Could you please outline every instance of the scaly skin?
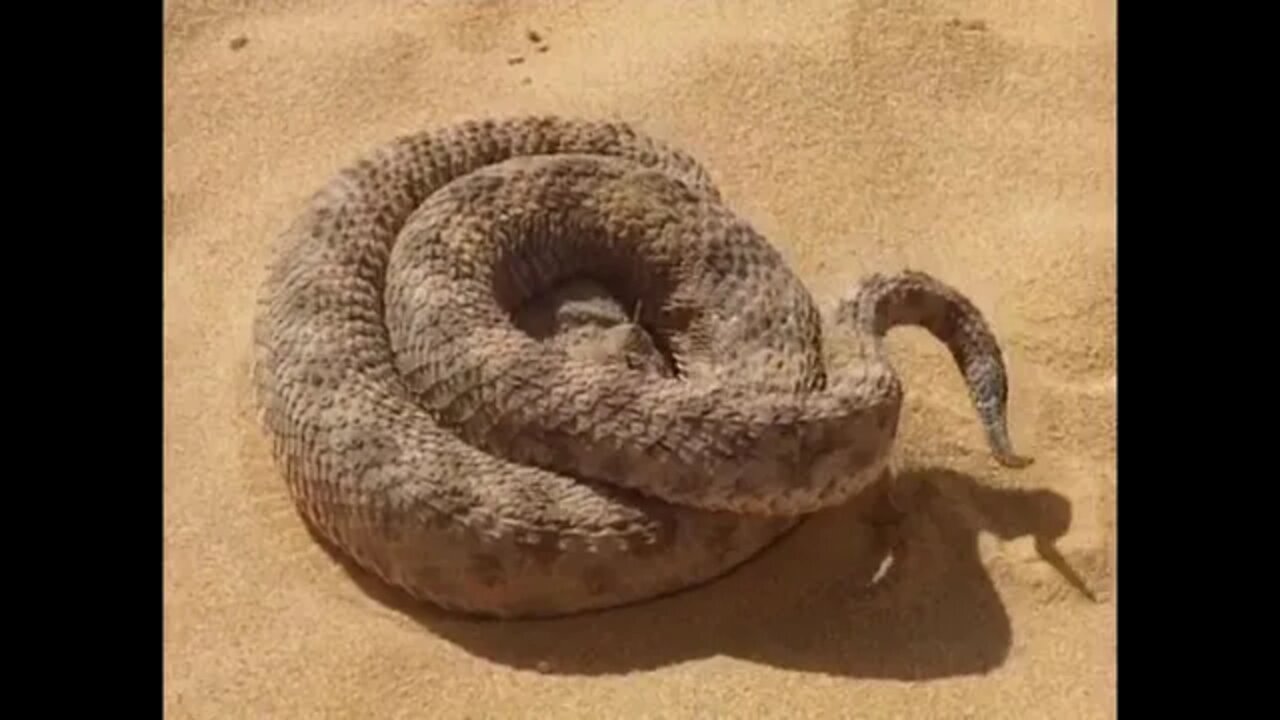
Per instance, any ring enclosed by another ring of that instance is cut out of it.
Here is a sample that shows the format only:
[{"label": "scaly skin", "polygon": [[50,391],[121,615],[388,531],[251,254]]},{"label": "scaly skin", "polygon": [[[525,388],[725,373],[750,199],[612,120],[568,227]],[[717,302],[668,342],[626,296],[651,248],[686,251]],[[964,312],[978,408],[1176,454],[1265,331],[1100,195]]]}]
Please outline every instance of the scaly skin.
[{"label": "scaly skin", "polygon": [[[826,328],[806,289],[762,236],[724,207],[707,173],[691,158],[625,126],[547,117],[473,122],[398,139],[342,172],[317,195],[285,235],[267,281],[256,329],[255,378],[264,426],[303,517],[362,566],[416,597],[456,611],[499,617],[553,616],[638,602],[713,579],[758,553],[808,513],[843,502],[869,485],[887,468],[903,392],[880,342],[887,330],[906,323],[926,327],[950,348],[965,378],[997,459],[1013,466],[1025,463],[1010,447],[1005,426],[1006,376],[998,345],[978,310],[961,294],[928,275],[913,272],[868,278],[842,302]],[[603,307],[629,313],[583,335],[593,313],[576,301],[561,305],[561,324],[539,339],[522,318],[554,288],[585,279],[610,293]],[[851,333],[870,348],[853,366],[827,368],[823,332]],[[604,354],[579,351],[606,336]]]}]

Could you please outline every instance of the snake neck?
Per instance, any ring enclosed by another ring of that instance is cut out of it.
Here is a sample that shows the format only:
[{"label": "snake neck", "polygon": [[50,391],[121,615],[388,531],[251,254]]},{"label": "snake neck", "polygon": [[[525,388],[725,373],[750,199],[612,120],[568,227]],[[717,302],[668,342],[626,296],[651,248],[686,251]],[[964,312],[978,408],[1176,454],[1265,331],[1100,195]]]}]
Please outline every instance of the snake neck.
[{"label": "snake neck", "polygon": [[997,461],[1009,467],[1022,467],[1031,463],[1031,459],[1015,453],[1007,429],[1008,380],[1006,368],[1000,347],[987,322],[975,305],[961,293],[926,273],[908,270],[897,274],[874,274],[867,277],[836,307],[835,321],[850,325],[858,334],[871,339],[873,360],[888,365],[888,357],[883,341],[889,330],[901,326],[923,327],[947,347],[964,379],[971,399],[982,423],[988,443]]}]

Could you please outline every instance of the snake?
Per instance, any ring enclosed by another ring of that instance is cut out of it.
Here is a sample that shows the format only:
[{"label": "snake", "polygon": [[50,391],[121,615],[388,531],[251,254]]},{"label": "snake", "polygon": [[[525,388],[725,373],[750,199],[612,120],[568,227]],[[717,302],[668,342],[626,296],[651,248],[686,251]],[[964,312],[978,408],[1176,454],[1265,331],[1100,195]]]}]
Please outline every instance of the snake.
[{"label": "snake", "polygon": [[[314,533],[355,565],[413,598],[450,612],[499,619],[554,617],[639,603],[709,582],[750,560],[815,512],[847,502],[888,472],[905,392],[883,342],[891,328],[923,327],[947,347],[965,383],[993,457],[1010,468],[1032,462],[1012,449],[1007,427],[1008,379],[1000,345],[975,303],[939,278],[918,270],[867,274],[824,312],[773,243],[727,205],[706,168],[688,152],[623,120],[532,115],[458,120],[400,135],[352,160],[308,196],[297,215],[275,236],[254,319],[252,372],[257,414],[293,505]],[[861,351],[839,363],[830,348],[845,340]]]}]

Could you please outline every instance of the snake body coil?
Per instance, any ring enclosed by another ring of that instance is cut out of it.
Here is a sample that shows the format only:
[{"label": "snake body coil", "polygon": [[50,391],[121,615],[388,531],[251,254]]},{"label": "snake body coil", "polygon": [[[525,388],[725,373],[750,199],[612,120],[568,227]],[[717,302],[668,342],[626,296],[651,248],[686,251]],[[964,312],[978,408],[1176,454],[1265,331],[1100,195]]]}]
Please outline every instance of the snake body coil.
[{"label": "snake body coil", "polygon": [[[1017,466],[1005,429],[1006,377],[999,347],[978,310],[959,293],[921,272],[871,276],[854,288],[825,327],[808,292],[765,239],[724,206],[706,171],[687,155],[624,125],[541,117],[465,123],[398,139],[336,175],[285,234],[265,286],[262,310],[255,324],[255,381],[263,422],[300,512],[321,534],[367,569],[416,597],[458,611],[504,617],[550,616],[635,602],[706,581],[754,556],[808,513],[844,501],[880,476],[895,436],[903,392],[879,342],[890,327],[923,325],[949,347],[968,385],[997,458]],[[591,360],[531,334],[516,320],[551,290],[584,278],[607,290],[616,306],[635,311],[617,326],[661,354],[671,371]],[[862,363],[828,368],[823,333],[848,333],[870,347]]]}]

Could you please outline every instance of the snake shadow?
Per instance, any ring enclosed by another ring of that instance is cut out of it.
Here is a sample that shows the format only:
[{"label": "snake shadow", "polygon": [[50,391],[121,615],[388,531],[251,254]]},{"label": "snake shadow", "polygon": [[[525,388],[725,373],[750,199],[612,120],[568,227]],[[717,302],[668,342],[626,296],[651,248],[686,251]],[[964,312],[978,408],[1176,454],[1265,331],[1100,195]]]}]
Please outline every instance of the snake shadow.
[{"label": "snake shadow", "polygon": [[[1055,492],[992,489],[965,475],[937,468],[905,472],[895,477],[895,497],[907,499],[905,513],[888,513],[883,487],[841,507],[815,514],[765,552],[717,580],[649,602],[566,618],[507,622],[464,618],[416,603],[330,551],[365,593],[471,653],[514,668],[569,675],[602,675],[646,670],[715,655],[726,655],[781,668],[849,677],[918,680],[985,673],[1004,663],[1013,639],[1010,619],[978,553],[978,534],[985,531],[1004,539],[1031,536],[1051,557],[1053,540],[1065,534],[1071,523],[1070,501]],[[1058,567],[1075,584],[1070,568]]]}]

